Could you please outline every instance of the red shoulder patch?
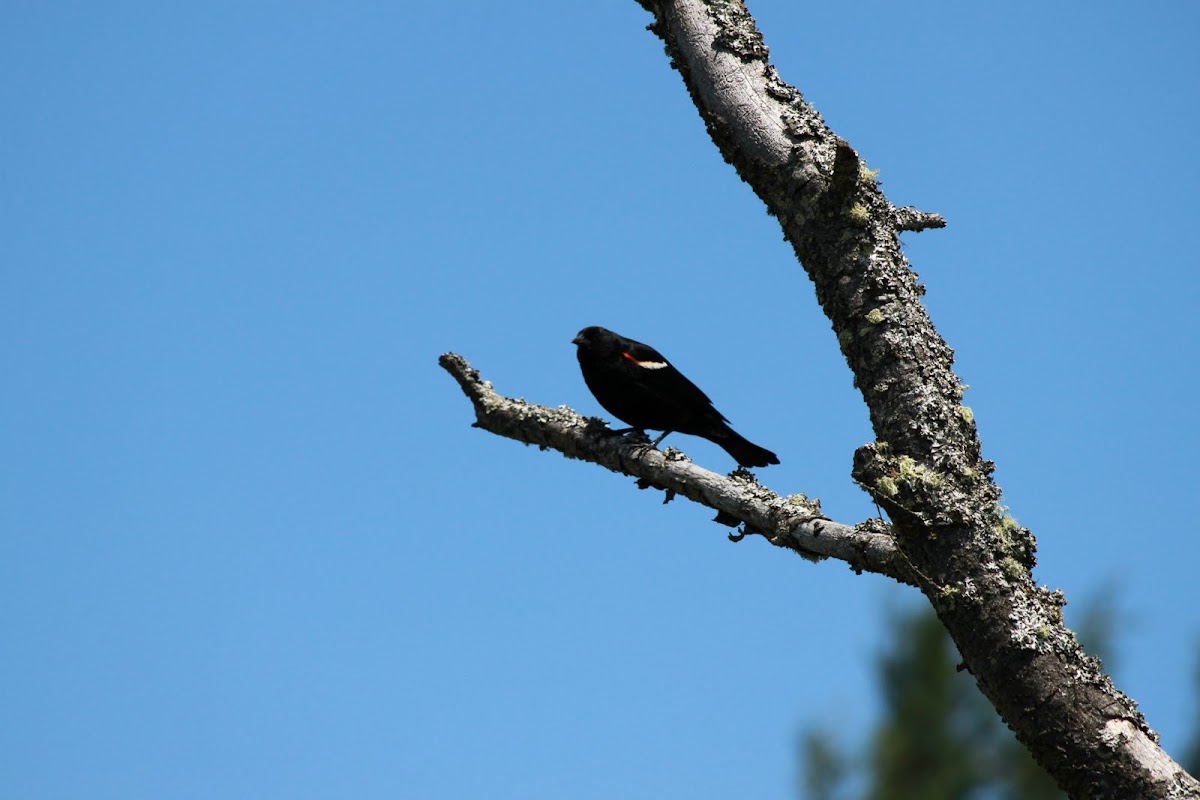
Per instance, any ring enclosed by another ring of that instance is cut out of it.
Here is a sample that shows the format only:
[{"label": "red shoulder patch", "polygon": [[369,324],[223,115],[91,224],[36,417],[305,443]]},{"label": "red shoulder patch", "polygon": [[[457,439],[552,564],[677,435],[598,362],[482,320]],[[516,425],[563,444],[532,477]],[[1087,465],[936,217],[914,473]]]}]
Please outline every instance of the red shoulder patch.
[{"label": "red shoulder patch", "polygon": [[638,366],[647,369],[661,369],[669,366],[667,362],[663,361],[644,361],[636,358],[628,352],[623,352],[622,356]]}]

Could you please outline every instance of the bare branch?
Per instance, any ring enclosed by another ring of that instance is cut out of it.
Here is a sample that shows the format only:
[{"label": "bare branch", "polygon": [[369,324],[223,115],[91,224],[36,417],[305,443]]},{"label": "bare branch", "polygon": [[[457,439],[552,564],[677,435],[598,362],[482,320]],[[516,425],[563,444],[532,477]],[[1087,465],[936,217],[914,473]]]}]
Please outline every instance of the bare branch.
[{"label": "bare branch", "polygon": [[900,231],[913,231],[917,232],[928,229],[939,228],[945,228],[947,223],[945,219],[939,214],[922,211],[909,207],[895,209],[894,216],[896,229]]},{"label": "bare branch", "polygon": [[868,408],[877,441],[858,449],[852,476],[889,514],[894,523],[888,531],[838,525],[815,515],[813,508],[774,495],[742,472],[725,478],[697,467],[669,450],[663,454],[613,433],[565,408],[551,409],[501,397],[458,356],[447,354],[440,359],[474,403],[478,427],[596,463],[719,510],[718,519],[734,521],[797,553],[832,557],[919,586],[952,636],[970,673],[1018,738],[1073,798],[1200,798],[1200,785],[1166,754],[1133,701],[1118,690],[1062,622],[1063,595],[1032,582],[1036,545],[1032,534],[1005,513],[991,463],[983,459],[972,411],[962,404],[964,387],[952,369],[954,353],[936,331],[920,300],[923,291],[900,248],[898,231],[937,227],[941,217],[892,205],[853,147],[830,130],[800,92],[779,78],[755,23],[740,0],[638,0],[656,18],[649,28],[662,40],[716,146],[777,219],[813,284]]},{"label": "bare branch", "polygon": [[809,557],[816,556],[844,561],[857,572],[874,572],[916,586],[916,576],[896,546],[886,525],[873,520],[852,527],[828,520],[820,514],[819,504],[799,495],[783,498],[759,484],[751,474],[741,469],[727,477],[696,466],[674,448],[660,453],[643,441],[613,433],[601,420],[583,417],[564,406],[556,409],[498,395],[459,354],[442,354],[438,363],[454,377],[475,407],[477,427],[518,441],[560,451],[569,457],[591,462],[639,479],[645,487],[652,486],[717,510],[721,521],[744,525],[744,532],[761,534],[771,543]]},{"label": "bare branch", "polygon": [[777,219],[811,280],[869,410],[877,442],[859,449],[852,475],[891,516],[898,546],[922,578],[921,587],[953,639],[980,688],[1034,756],[1074,798],[1200,798],[1200,785],[1165,754],[1133,701],[1117,690],[1062,622],[1063,595],[1035,586],[1031,574],[1036,546],[1032,534],[1005,514],[990,463],[983,459],[971,409],[961,404],[964,387],[952,369],[953,353],[934,328],[920,300],[923,291],[901,251],[897,233],[910,216],[898,213],[852,148],[829,129],[799,91],[780,80],[756,24],[740,0],[646,0],[641,4],[656,17],[650,28],[662,40],[716,146]]}]

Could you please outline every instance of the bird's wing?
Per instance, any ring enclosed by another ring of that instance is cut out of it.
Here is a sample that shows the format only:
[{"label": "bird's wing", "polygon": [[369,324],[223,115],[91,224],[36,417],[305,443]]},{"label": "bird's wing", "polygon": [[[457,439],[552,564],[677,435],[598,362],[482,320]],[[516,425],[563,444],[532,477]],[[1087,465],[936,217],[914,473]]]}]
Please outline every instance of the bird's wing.
[{"label": "bird's wing", "polygon": [[685,399],[688,405],[706,405],[718,417],[723,421],[728,421],[713,406],[711,399],[655,349],[639,342],[629,340],[629,345],[622,353],[623,358],[643,369],[642,378],[643,385],[657,393],[667,402],[678,402]]},{"label": "bird's wing", "polygon": [[632,340],[627,340],[627,345],[622,352],[622,357],[644,368],[652,370],[663,369],[671,366],[666,358],[652,347]]}]

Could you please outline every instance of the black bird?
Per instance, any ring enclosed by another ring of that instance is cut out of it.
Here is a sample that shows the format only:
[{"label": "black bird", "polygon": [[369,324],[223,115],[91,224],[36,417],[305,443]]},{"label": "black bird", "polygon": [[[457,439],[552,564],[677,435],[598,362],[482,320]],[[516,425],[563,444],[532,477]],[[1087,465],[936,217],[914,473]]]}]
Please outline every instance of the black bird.
[{"label": "black bird", "polygon": [[620,420],[638,430],[652,429],[665,431],[653,443],[654,447],[672,431],[700,436],[722,447],[743,467],[762,467],[780,462],[775,454],[750,442],[735,432],[705,394],[652,347],[624,337],[602,327],[593,326],[582,329],[572,342],[578,346],[577,355],[586,384],[601,406]]}]

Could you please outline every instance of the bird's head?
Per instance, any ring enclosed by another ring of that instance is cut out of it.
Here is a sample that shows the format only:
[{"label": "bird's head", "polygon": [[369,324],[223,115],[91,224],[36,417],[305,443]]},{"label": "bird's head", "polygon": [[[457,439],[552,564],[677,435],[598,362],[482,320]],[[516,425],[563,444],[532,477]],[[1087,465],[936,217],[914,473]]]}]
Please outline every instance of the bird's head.
[{"label": "bird's head", "polygon": [[589,326],[581,330],[572,341],[573,344],[582,347],[591,347],[602,346],[607,343],[611,343],[616,341],[618,337],[612,332],[602,327],[596,326]]}]

